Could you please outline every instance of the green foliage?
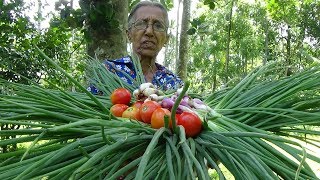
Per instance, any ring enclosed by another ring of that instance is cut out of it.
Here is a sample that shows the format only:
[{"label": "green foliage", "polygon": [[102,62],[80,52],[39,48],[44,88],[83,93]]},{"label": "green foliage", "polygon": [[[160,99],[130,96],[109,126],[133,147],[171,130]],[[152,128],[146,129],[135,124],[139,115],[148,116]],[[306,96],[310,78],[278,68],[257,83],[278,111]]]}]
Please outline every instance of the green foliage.
[{"label": "green foliage", "polygon": [[173,0],[160,0],[160,1],[165,7],[168,11],[173,8]]},{"label": "green foliage", "polygon": [[[203,0],[199,3],[197,8],[205,11],[192,12],[191,26],[188,32],[190,40],[190,57],[188,69],[188,76],[193,82],[194,90],[204,90],[211,91],[224,85],[223,80],[226,76],[233,80],[228,85],[236,83],[252,69],[263,62],[277,59],[284,60],[289,52],[293,71],[310,66],[314,62],[301,58],[307,54],[313,57],[320,57],[319,47],[320,32],[318,28],[320,1],[305,1],[301,3],[294,0],[279,1],[269,0],[264,2],[260,1],[252,4],[247,4],[240,0],[235,3],[231,31],[229,72],[225,73],[226,50],[228,15],[230,11],[230,1]],[[91,22],[93,27],[99,29],[106,28],[111,31],[118,28],[118,24],[114,17],[115,10],[110,1],[87,1],[81,0],[79,10],[72,7],[69,0],[60,0],[55,3],[59,16],[54,16],[50,21],[50,28],[42,30],[37,29],[23,13],[23,1],[6,1],[7,3],[0,2],[2,12],[0,26],[1,33],[0,46],[1,61],[0,68],[0,76],[11,81],[29,83],[13,72],[17,72],[39,83],[43,78],[64,88],[71,88],[70,84],[60,78],[60,74],[56,72],[34,52],[33,44],[37,44],[46,54],[64,68],[73,73],[76,78],[84,79],[84,64],[82,60],[84,56],[84,40],[90,40],[91,36],[84,25]],[[286,51],[287,41],[286,27],[290,27],[291,37],[290,52]],[[173,7],[173,0],[160,0],[169,10]],[[167,59],[174,59],[172,53],[176,51],[168,45],[168,51]],[[128,4],[130,9],[140,1],[136,0],[130,0]],[[44,16],[40,14],[37,18],[40,22]],[[102,22],[108,24],[101,26]],[[299,53],[304,51],[304,55]]]},{"label": "green foliage", "polygon": [[[38,40],[36,43],[38,47],[44,51],[48,56],[55,60],[58,64],[69,72],[73,74],[74,77],[80,80],[84,78],[84,56],[85,58],[84,51],[84,47],[80,44],[83,42],[80,34],[72,31],[65,31],[65,28],[61,27],[62,28],[56,27],[49,27],[44,33]],[[37,58],[44,64],[44,69],[42,69],[43,74],[46,81],[50,81],[54,86],[59,86],[66,89],[70,89],[73,87],[71,83],[62,77],[61,79],[61,74],[54,68],[49,64],[41,58]],[[44,84],[50,87],[53,85],[48,84]],[[80,54],[73,54],[77,52]],[[34,47],[32,47],[34,52]]]},{"label": "green foliage", "polygon": [[216,0],[204,0],[204,4],[209,6],[210,9],[214,10],[216,6],[215,2],[216,4]]},{"label": "green foliage", "polygon": [[[82,41],[79,37],[79,33],[71,31],[66,24],[54,24],[54,20],[51,21],[51,27],[45,30],[36,29],[35,26],[25,14],[23,14],[25,7],[23,1],[15,1],[2,4],[2,9],[0,25],[1,34],[0,43],[0,57],[1,61],[0,68],[0,77],[9,81],[18,82],[26,84],[31,83],[26,78],[38,83],[43,82],[42,80],[48,81],[65,89],[70,89],[72,88],[71,84],[60,76],[60,74],[44,61],[34,49],[34,44],[36,44],[47,53],[50,57],[54,59],[63,67],[74,74],[75,78],[83,79],[83,73],[84,69],[80,60],[75,62],[73,53],[78,51],[77,58],[81,59],[83,48],[79,49]],[[55,19],[59,19],[56,16]],[[45,84],[49,86],[53,85]]]},{"label": "green foliage", "polygon": [[[113,6],[112,1],[93,1],[79,0],[80,9],[76,9],[72,8],[67,0],[61,0],[55,3],[55,9],[60,12],[60,18],[55,18],[52,24],[56,26],[63,26],[67,28],[74,29],[79,29],[83,32],[85,39],[89,42],[93,39],[89,32],[89,27],[96,31],[98,33],[108,33],[116,31],[119,27],[119,21],[115,17],[115,11]],[[131,2],[134,4],[136,1]]]},{"label": "green foliage", "polygon": [[295,18],[291,18],[293,17],[297,17],[298,15],[299,1],[295,0],[284,0],[280,1],[274,0],[269,0],[267,6],[268,11],[274,20],[279,21],[283,21],[287,23],[294,22],[298,19]]},{"label": "green foliage", "polygon": [[319,47],[320,43],[320,31],[319,27],[320,23],[320,1],[310,1],[305,3],[304,3],[301,8],[302,8],[302,14],[300,17],[301,25],[302,27],[300,28],[304,28],[306,29],[306,33],[310,36],[316,41],[314,41]]},{"label": "green foliage", "polygon": [[[213,10],[207,7],[208,3],[213,1],[202,1],[203,4],[198,4],[198,8],[204,10],[202,13],[192,12],[194,14],[188,34],[190,35],[190,60],[188,68],[188,76],[191,80],[194,91],[212,91],[225,86],[232,86],[240,80],[252,69],[268,61],[275,60],[281,61],[290,59],[290,70],[297,72],[304,68],[308,67],[313,63],[305,58],[302,61],[304,55],[300,53],[300,49],[312,56],[317,57],[320,55],[319,46],[319,13],[320,5],[319,1],[306,1],[303,3],[294,0],[282,1],[278,1],[270,0],[263,4],[261,1],[249,4],[241,0],[234,4],[232,17],[230,37],[230,53],[229,58],[228,73],[225,72],[225,68],[227,41],[230,7],[231,1],[214,1],[216,8]],[[225,76],[232,80],[226,84],[222,82],[225,78]],[[290,37],[287,36],[290,30]]]},{"label": "green foliage", "polygon": [[205,30],[207,27],[206,23],[205,25],[205,20],[206,16],[204,15],[199,16],[201,17],[195,18],[189,23],[191,23],[191,27],[187,32],[188,35],[194,35],[196,32],[201,33],[205,32]]},{"label": "green foliage", "polygon": [[28,82],[13,72],[18,72],[23,75],[31,79],[38,80],[37,72],[38,72],[42,65],[30,57],[35,55],[30,49],[33,39],[29,37],[33,37],[33,31],[35,31],[34,27],[30,24],[28,19],[20,12],[23,11],[23,5],[22,1],[16,1],[12,2],[9,2],[5,4],[1,3],[1,7],[0,22],[0,57],[1,61],[0,66],[0,77],[10,81],[26,83]]}]

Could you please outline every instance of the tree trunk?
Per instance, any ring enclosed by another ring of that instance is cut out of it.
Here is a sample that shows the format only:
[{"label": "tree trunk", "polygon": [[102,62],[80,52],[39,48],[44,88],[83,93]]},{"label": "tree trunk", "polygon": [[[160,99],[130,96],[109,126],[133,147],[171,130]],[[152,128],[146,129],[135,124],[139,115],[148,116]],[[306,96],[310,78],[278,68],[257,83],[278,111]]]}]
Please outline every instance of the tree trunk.
[{"label": "tree trunk", "polygon": [[214,63],[213,74],[213,80],[212,89],[212,93],[215,92],[217,85],[217,67],[218,69],[217,63],[217,59],[215,55],[213,55],[214,57],[214,61],[213,65]]},{"label": "tree trunk", "polygon": [[229,73],[228,71],[230,58],[230,46],[231,36],[232,22],[233,8],[234,4],[234,0],[231,1],[231,6],[229,14],[229,21],[227,35],[227,40],[226,55],[225,72],[225,83],[229,82],[228,81],[228,77]]},{"label": "tree trunk", "polygon": [[181,1],[183,0],[179,0],[178,2],[177,17],[176,24],[177,22],[176,26],[176,30],[175,43],[175,47],[176,59],[175,66],[176,72],[179,72],[178,67],[179,62],[180,64],[179,59],[179,35],[180,19],[180,9]]},{"label": "tree trunk", "polygon": [[38,0],[38,8],[37,13],[36,17],[37,15],[37,19],[36,26],[39,33],[41,31],[41,27],[42,15],[42,11],[43,13],[42,8],[42,1],[40,0]]},{"label": "tree trunk", "polygon": [[190,14],[190,7],[191,3],[190,0],[184,0],[183,3],[183,10],[181,28],[180,40],[179,49],[179,63],[177,67],[177,74],[184,80],[186,80],[187,76],[187,70],[188,52],[188,36],[187,32],[189,28]]},{"label": "tree trunk", "polygon": [[[173,38],[169,38],[169,40],[165,47],[164,56],[164,64],[162,64],[166,67],[168,67],[172,64],[169,63],[172,63],[170,58],[171,58],[170,54],[171,56],[170,50],[175,48],[173,46],[171,49],[171,47],[174,43],[174,42]],[[171,32],[167,33],[170,35],[173,33]]]},{"label": "tree trunk", "polygon": [[305,32],[306,28],[305,23],[303,20],[303,19],[307,18],[307,14],[304,9],[305,9],[305,5],[303,1],[301,7],[299,14],[301,14],[300,27],[301,27],[300,32],[298,36],[298,40],[297,49],[296,51],[300,53],[298,54],[299,64],[298,62],[299,67],[297,68],[302,69],[304,69],[302,59],[302,55],[301,50],[303,50],[303,43],[306,35]]},{"label": "tree trunk", "polygon": [[265,21],[263,25],[264,25],[264,32],[265,36],[264,51],[265,51],[264,54],[263,65],[265,65],[267,63],[269,54],[269,36],[268,38],[269,34],[269,27],[267,18],[265,18]]},{"label": "tree trunk", "polygon": [[[87,52],[91,57],[95,57],[100,60],[109,59],[113,59],[121,57],[127,55],[127,42],[126,31],[127,27],[128,5],[128,0],[114,0],[110,1],[98,0],[92,0],[88,1],[84,0],[81,0],[81,4],[83,9],[87,8],[89,11],[87,15],[86,27],[87,31],[87,48]],[[101,13],[103,14],[96,13],[98,9]],[[102,7],[107,7],[105,8],[97,9],[100,7]],[[112,9],[107,9],[109,6]],[[104,9],[104,11],[100,10]],[[109,19],[106,21],[105,19]],[[112,12],[113,14],[109,13]]]},{"label": "tree trunk", "polygon": [[292,63],[291,60],[291,28],[292,27],[288,26],[287,33],[288,35],[286,39],[287,40],[286,47],[287,54],[286,55],[286,65],[288,66],[287,69],[286,75],[289,76],[292,74],[292,68],[290,67]]},{"label": "tree trunk", "polygon": [[246,54],[243,59],[244,59],[244,70],[243,68],[244,71],[243,72],[245,76],[248,74],[248,59],[247,61],[248,58]]}]

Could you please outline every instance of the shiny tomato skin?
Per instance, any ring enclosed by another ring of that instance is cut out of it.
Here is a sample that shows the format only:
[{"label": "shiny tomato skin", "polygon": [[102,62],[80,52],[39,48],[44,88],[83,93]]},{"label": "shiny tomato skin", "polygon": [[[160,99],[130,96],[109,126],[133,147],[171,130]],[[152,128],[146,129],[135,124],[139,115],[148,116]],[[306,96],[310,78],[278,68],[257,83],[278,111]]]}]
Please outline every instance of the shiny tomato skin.
[{"label": "shiny tomato skin", "polygon": [[114,90],[110,96],[110,97],[112,104],[126,104],[128,105],[130,103],[131,99],[131,95],[130,91],[124,88],[118,88]]},{"label": "shiny tomato skin", "polygon": [[161,107],[162,106],[158,103],[154,101],[147,101],[143,103],[140,108],[140,112],[141,118],[143,122],[148,123],[150,124],[151,122],[151,118],[152,114],[156,109]]},{"label": "shiny tomato skin", "polygon": [[177,113],[176,112],[175,116],[176,121],[177,125],[180,118],[181,114]]},{"label": "shiny tomato skin", "polygon": [[118,117],[122,117],[122,114],[129,106],[125,104],[117,104],[113,105],[110,109],[110,111],[114,116]]},{"label": "shiny tomato skin", "polygon": [[129,107],[122,113],[122,117],[125,118],[132,119],[136,120],[141,121],[141,117],[139,111],[139,109],[135,107]]},{"label": "shiny tomato skin", "polygon": [[184,127],[185,131],[187,137],[194,137],[198,135],[201,132],[202,128],[202,122],[198,115],[194,114],[196,113],[188,112],[183,112],[178,118],[177,125],[181,125]]},{"label": "shiny tomato skin", "polygon": [[175,120],[177,125],[180,125],[178,124],[181,114],[180,113],[176,113],[175,116]]},{"label": "shiny tomato skin", "polygon": [[142,101],[137,101],[135,102],[130,106],[138,108],[140,109],[140,108],[144,102]]},{"label": "shiny tomato skin", "polygon": [[151,119],[151,127],[157,129],[158,129],[165,126],[165,123],[164,118],[166,114],[169,118],[169,127],[172,127],[171,116],[171,112],[167,109],[163,108],[159,107],[161,108],[157,108],[152,114]]}]

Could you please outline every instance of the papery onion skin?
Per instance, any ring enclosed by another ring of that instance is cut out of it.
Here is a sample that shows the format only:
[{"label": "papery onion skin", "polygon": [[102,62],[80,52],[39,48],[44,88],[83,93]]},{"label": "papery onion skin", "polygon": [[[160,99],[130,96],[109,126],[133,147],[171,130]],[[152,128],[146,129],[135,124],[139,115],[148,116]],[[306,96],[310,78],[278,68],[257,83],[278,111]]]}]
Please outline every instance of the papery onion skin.
[{"label": "papery onion skin", "polygon": [[174,101],[170,98],[164,98],[161,103],[161,105],[163,108],[167,108],[165,109],[171,110],[174,104]]}]

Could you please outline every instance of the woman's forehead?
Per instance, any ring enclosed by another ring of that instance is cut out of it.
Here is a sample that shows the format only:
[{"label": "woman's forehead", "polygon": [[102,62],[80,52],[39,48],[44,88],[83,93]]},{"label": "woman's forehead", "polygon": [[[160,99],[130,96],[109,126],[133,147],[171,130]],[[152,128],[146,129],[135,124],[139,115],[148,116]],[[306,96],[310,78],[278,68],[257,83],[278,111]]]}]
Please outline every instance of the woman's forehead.
[{"label": "woman's forehead", "polygon": [[163,11],[163,10],[158,7],[152,6],[141,6],[135,13],[135,19],[138,20],[142,19],[145,20],[159,20],[164,22],[165,20],[165,15]]}]

